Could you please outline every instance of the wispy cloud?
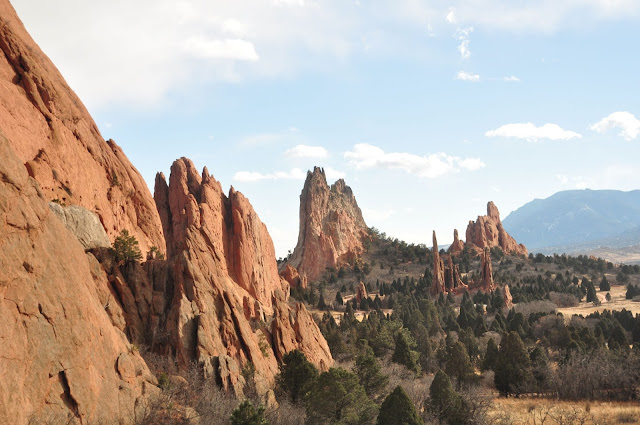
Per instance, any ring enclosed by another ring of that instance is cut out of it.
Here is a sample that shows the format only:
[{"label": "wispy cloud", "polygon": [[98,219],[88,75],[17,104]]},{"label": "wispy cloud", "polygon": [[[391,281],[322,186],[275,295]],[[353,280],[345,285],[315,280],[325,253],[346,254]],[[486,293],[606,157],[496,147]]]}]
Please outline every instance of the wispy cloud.
[{"label": "wispy cloud", "polygon": [[488,131],[484,135],[488,137],[500,137],[522,139],[531,142],[536,142],[543,139],[556,140],[568,140],[582,137],[582,135],[573,131],[565,130],[556,124],[547,123],[542,126],[536,126],[532,123],[516,123],[504,125],[494,130]]},{"label": "wispy cloud", "polygon": [[474,27],[468,27],[464,28],[458,28],[454,37],[460,41],[458,49],[462,59],[467,59],[471,56],[471,52],[469,48],[470,40],[470,34],[474,31]]},{"label": "wispy cloud", "polygon": [[468,73],[464,71],[459,71],[456,75],[456,79],[459,80],[465,81],[476,82],[480,81],[480,76],[481,75]]},{"label": "wispy cloud", "polygon": [[266,180],[280,180],[284,179],[289,180],[304,180],[306,177],[306,173],[298,168],[294,168],[289,171],[278,171],[271,173],[264,173],[249,171],[241,171],[234,173],[233,180],[241,182],[256,182]]},{"label": "wispy cloud", "polygon": [[344,157],[349,161],[349,164],[359,169],[379,168],[384,169],[399,169],[411,174],[421,177],[434,178],[450,173],[466,170],[473,171],[486,166],[480,159],[474,158],[462,158],[449,155],[445,153],[437,153],[425,155],[418,155],[410,153],[400,152],[392,152],[388,153],[376,146],[364,143],[354,145],[352,150],[344,153]]},{"label": "wispy cloud", "polygon": [[329,152],[325,148],[321,146],[310,146],[301,144],[294,147],[286,151],[285,154],[286,157],[295,158],[306,158],[321,159],[329,157]]},{"label": "wispy cloud", "polygon": [[518,82],[522,81],[517,77],[512,75],[510,76],[506,76],[502,79],[505,81],[510,82]]},{"label": "wispy cloud", "polygon": [[259,57],[252,42],[240,39],[207,39],[201,36],[197,36],[188,39],[185,43],[185,49],[196,57],[204,59],[234,60],[241,61],[258,61]]},{"label": "wispy cloud", "polygon": [[619,135],[630,141],[638,137],[640,133],[640,121],[632,113],[624,111],[619,112],[615,112],[589,127],[590,129],[599,133],[604,133],[610,129],[621,129]]}]

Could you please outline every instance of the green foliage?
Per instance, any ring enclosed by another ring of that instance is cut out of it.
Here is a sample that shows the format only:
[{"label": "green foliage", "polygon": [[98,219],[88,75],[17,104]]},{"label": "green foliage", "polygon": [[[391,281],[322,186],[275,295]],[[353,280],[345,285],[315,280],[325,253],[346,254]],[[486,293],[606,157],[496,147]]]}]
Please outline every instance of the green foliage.
[{"label": "green foliage", "polygon": [[291,402],[295,403],[301,400],[306,394],[317,377],[318,372],[315,366],[307,360],[305,355],[300,351],[296,349],[288,353],[283,357],[283,361],[279,368],[280,370],[276,378],[276,384],[279,390],[283,392],[287,395]]},{"label": "green foliage", "polygon": [[408,339],[403,332],[399,332],[396,338],[395,345],[395,349],[392,358],[393,362],[401,364],[405,366],[410,370],[415,372],[419,372],[419,365],[417,361],[418,354],[412,350]]},{"label": "green foliage", "polygon": [[496,388],[502,395],[506,396],[510,394],[514,394],[518,395],[526,392],[530,389],[533,382],[533,377],[530,358],[525,346],[517,332],[512,331],[502,340],[494,369],[495,373],[494,377],[494,381]]},{"label": "green foliage", "polygon": [[168,376],[165,372],[161,372],[157,377],[158,381],[158,384],[161,389],[165,390],[169,389],[170,385],[169,377]]},{"label": "green foliage", "polygon": [[380,399],[380,397],[389,380],[387,376],[381,373],[380,367],[374,355],[373,351],[370,347],[366,346],[363,353],[356,357],[354,371],[357,376],[367,395],[374,400]]},{"label": "green foliage", "polygon": [[456,380],[458,391],[461,387],[462,383],[471,380],[474,375],[474,370],[469,358],[467,351],[462,343],[459,341],[449,347],[448,354],[448,358],[445,367],[445,373]]},{"label": "green foliage", "polygon": [[233,412],[230,418],[231,425],[269,425],[269,423],[264,416],[265,409],[262,405],[254,406],[252,402],[248,400],[244,400]]},{"label": "green foliage", "polygon": [[120,234],[115,240],[113,244],[113,248],[116,260],[116,261],[126,263],[138,261],[142,258],[142,254],[139,248],[138,242],[134,236],[129,234],[128,230],[123,229]]},{"label": "green foliage", "polygon": [[498,355],[499,351],[497,346],[493,338],[489,338],[486,349],[482,366],[482,370],[494,370],[495,365]]},{"label": "green foliage", "polygon": [[415,407],[401,386],[397,386],[385,399],[382,404],[380,410],[377,420],[377,425],[423,425],[423,422],[416,411]]},{"label": "green foliage", "polygon": [[461,425],[465,423],[465,409],[461,396],[455,392],[447,375],[443,371],[439,370],[436,374],[429,390],[430,395],[430,399],[428,407],[431,412],[442,422],[451,425]]},{"label": "green foliage", "polygon": [[372,424],[377,412],[377,407],[373,401],[369,399],[364,389],[360,384],[356,375],[340,368],[331,368],[330,370],[321,374],[312,386],[307,398],[307,415],[308,423],[312,425],[329,424],[359,425]]},{"label": "green foliage", "polygon": [[600,291],[601,291],[605,292],[610,291],[611,287],[609,282],[606,277],[606,276],[603,275],[602,279],[599,286]]}]

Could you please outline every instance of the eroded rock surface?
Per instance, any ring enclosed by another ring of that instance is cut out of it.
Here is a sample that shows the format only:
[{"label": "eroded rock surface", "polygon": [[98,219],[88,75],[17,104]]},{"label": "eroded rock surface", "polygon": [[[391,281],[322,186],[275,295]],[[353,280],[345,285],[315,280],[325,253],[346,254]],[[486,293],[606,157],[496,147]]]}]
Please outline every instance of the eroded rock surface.
[{"label": "eroded rock surface", "polygon": [[49,207],[62,221],[65,225],[78,239],[85,249],[101,248],[110,247],[111,245],[109,238],[104,229],[97,215],[83,207],[75,205],[65,207],[55,202],[50,202]]},{"label": "eroded rock surface", "polygon": [[491,248],[496,247],[500,247],[506,254],[522,255],[527,256],[528,252],[525,246],[516,242],[514,238],[509,235],[504,228],[500,219],[499,211],[493,202],[487,203],[487,215],[478,217],[476,221],[470,221],[466,231],[466,244],[477,251],[482,252],[485,247]]},{"label": "eroded rock surface", "polygon": [[368,237],[368,230],[351,189],[341,178],[330,187],[328,186],[324,170],[315,166],[313,172],[309,171],[300,198],[300,227],[298,241],[291,258],[288,263],[297,269],[300,275],[305,275],[311,282],[320,277],[327,267],[336,268],[358,257],[364,251],[363,240]]}]

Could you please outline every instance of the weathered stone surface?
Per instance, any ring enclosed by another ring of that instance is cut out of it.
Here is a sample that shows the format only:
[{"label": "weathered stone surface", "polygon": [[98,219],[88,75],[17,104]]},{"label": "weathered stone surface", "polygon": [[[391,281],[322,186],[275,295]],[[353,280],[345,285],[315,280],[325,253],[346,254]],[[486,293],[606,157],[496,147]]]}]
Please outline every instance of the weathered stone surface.
[{"label": "weathered stone surface", "polygon": [[151,246],[164,246],[162,230],[153,200],[141,176],[128,160],[121,149],[111,140],[105,141],[87,110],[52,63],[29,36],[8,0],[0,0],[0,126],[19,159],[26,167],[30,176],[37,180],[47,201],[57,199],[70,205],[79,205],[97,213],[112,241],[125,227],[137,238],[144,254]]},{"label": "weathered stone surface", "polygon": [[367,291],[364,282],[360,281],[357,287],[356,292],[356,299],[358,304],[360,304],[362,300],[368,297]]},{"label": "weathered stone surface", "polygon": [[133,351],[124,334],[114,327],[98,292],[99,281],[93,279],[101,274],[78,240],[49,209],[48,201],[35,180],[31,178],[9,142],[0,133],[0,259],[0,340],[3,344],[0,365],[0,423],[25,424],[31,420],[35,423],[65,423],[76,420],[86,423],[119,419],[132,423],[135,405],[144,400],[144,394],[154,380],[141,358]]},{"label": "weathered stone surface", "polygon": [[434,230],[432,234],[433,246],[433,251],[432,249],[434,263],[433,268],[433,279],[431,291],[432,294],[437,294],[445,292],[445,279],[444,264],[441,258],[438,250],[438,246],[435,232]]},{"label": "weathered stone surface", "polygon": [[464,242],[459,239],[458,230],[454,228],[454,240],[450,247],[449,248],[449,253],[452,255],[456,255],[462,252],[464,248]]},{"label": "weathered stone surface", "polygon": [[97,215],[83,207],[75,205],[65,207],[54,202],[50,202],[49,207],[62,221],[65,225],[78,239],[85,249],[99,248],[104,247],[110,247],[111,243]]},{"label": "weathered stone surface", "polygon": [[481,289],[485,292],[493,292],[496,288],[495,284],[493,280],[492,270],[492,266],[490,250],[488,247],[485,247],[483,251],[481,267]]},{"label": "weathered stone surface", "polygon": [[509,254],[522,255],[527,256],[528,252],[525,246],[516,242],[506,231],[502,225],[498,209],[493,202],[489,202],[487,206],[487,216],[478,216],[476,221],[470,221],[466,231],[466,244],[480,253],[486,247],[492,248],[495,247],[500,247],[505,253]]},{"label": "weathered stone surface", "polygon": [[308,285],[306,275],[300,276],[296,268],[293,267],[288,263],[280,273],[281,277],[289,283],[291,289],[299,287],[306,289]]},{"label": "weathered stone surface", "polygon": [[459,267],[457,264],[454,264],[451,255],[446,255],[445,280],[445,292],[462,293],[467,289],[468,289],[467,285],[463,283],[460,276]]},{"label": "weathered stone surface", "polygon": [[513,302],[513,298],[510,292],[510,290],[508,284],[505,284],[503,288],[503,296],[506,308],[509,309],[513,308],[514,304]]},{"label": "weathered stone surface", "polygon": [[[205,365],[205,371],[215,377],[224,387],[241,395],[245,383],[240,371],[250,361],[255,367],[255,384],[259,394],[266,395],[272,386],[279,359],[288,351],[297,348],[329,366],[333,363],[325,342],[312,319],[307,320],[303,312],[292,313],[287,303],[289,284],[278,275],[273,244],[266,228],[244,196],[232,188],[228,197],[222,192],[221,185],[205,170],[199,175],[190,160],[183,158],[173,162],[168,186],[160,174],[156,180],[156,200],[166,235],[168,259],[172,271],[173,295],[166,322],[171,346],[179,363],[185,365],[194,360]],[[300,321],[305,325],[296,325]]]},{"label": "weathered stone surface", "polygon": [[363,253],[363,240],[368,237],[368,230],[351,189],[341,178],[330,187],[328,186],[324,170],[315,166],[313,172],[309,171],[300,198],[300,227],[298,241],[291,258],[288,263],[297,269],[300,275],[305,275],[311,281],[318,279],[327,267],[337,267],[355,259]]}]

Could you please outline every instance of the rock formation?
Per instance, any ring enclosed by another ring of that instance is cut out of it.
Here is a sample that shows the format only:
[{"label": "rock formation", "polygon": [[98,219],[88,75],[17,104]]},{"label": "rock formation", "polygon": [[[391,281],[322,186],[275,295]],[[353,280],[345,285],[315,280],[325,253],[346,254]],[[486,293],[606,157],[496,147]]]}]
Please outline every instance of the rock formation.
[{"label": "rock formation", "polygon": [[433,246],[433,251],[432,249],[434,263],[433,270],[433,279],[431,291],[432,294],[437,294],[446,292],[445,281],[444,263],[440,257],[435,230],[432,234]]},{"label": "rock formation", "polygon": [[308,285],[306,275],[300,276],[298,272],[295,268],[288,264],[284,268],[280,273],[280,276],[284,279],[289,283],[291,289],[299,287],[306,289]]},{"label": "rock formation", "polygon": [[87,254],[77,238],[49,208],[47,195],[31,177],[5,137],[0,133],[0,256],[0,339],[2,343],[0,362],[0,423],[68,423],[77,419],[83,423],[109,421],[115,418],[133,421],[135,406],[144,404],[144,394],[154,390],[155,379],[123,333],[113,326],[101,298],[107,291],[106,276],[91,253]]},{"label": "rock formation", "polygon": [[368,296],[366,288],[364,282],[360,281],[357,287],[356,292],[356,299],[358,304],[360,304],[362,300],[367,298]]},{"label": "rock formation", "polygon": [[8,0],[0,0],[0,128],[31,177],[37,180],[47,202],[56,199],[69,205],[79,205],[97,213],[112,241],[122,229],[128,229],[137,239],[144,254],[151,246],[163,247],[164,243],[160,224],[153,200],[141,176],[128,160],[121,149],[111,140],[105,141],[87,110],[66,83],[62,76],[27,33]]},{"label": "rock formation", "polygon": [[100,248],[110,247],[111,243],[97,215],[83,207],[75,205],[66,207],[54,202],[50,202],[49,207],[62,221],[65,225],[78,239],[85,249]]},{"label": "rock formation", "polygon": [[480,253],[486,247],[490,248],[499,247],[507,254],[523,255],[527,257],[528,253],[525,246],[516,242],[506,231],[502,225],[498,209],[492,201],[487,204],[487,215],[478,217],[476,221],[470,221],[466,231],[466,244]]},{"label": "rock formation", "polygon": [[[0,347],[0,423],[130,423],[158,389],[157,382],[131,342],[150,342],[151,348],[173,357],[184,367],[198,360],[206,374],[240,395],[243,385],[242,368],[252,361],[256,369],[256,390],[263,395],[271,388],[279,359],[288,351],[297,347],[323,370],[333,365],[329,349],[310,313],[302,305],[288,306],[289,285],[278,276],[273,245],[264,225],[244,196],[232,189],[227,197],[206,170],[200,176],[188,160],[175,161],[168,186],[162,175],[157,179],[155,203],[140,175],[113,141],[104,141],[90,115],[56,69],[29,36],[7,0],[0,0]],[[105,233],[112,240],[125,228],[137,239],[144,254],[155,246],[164,254],[143,264],[115,264]],[[346,193],[346,188],[337,184],[335,192]],[[337,246],[353,248],[347,240]],[[350,222],[337,220],[342,227]]]},{"label": "rock formation", "polygon": [[467,285],[463,283],[461,279],[458,265],[453,263],[452,257],[450,255],[446,257],[447,259],[447,264],[445,270],[445,292],[461,293],[468,289]]},{"label": "rock formation", "polygon": [[503,288],[503,295],[505,306],[508,310],[509,309],[513,308],[514,304],[513,303],[513,298],[510,292],[509,286],[506,283]]},{"label": "rock formation", "polygon": [[173,300],[167,316],[167,327],[171,340],[170,344],[180,365],[185,365],[194,359],[205,366],[205,372],[238,394],[242,394],[243,378],[240,372],[249,361],[255,366],[256,389],[264,395],[273,385],[279,359],[288,351],[297,347],[320,367],[327,368],[333,363],[327,344],[308,311],[300,304],[292,311],[287,302],[290,285],[278,275],[273,244],[266,228],[244,196],[232,188],[227,197],[222,191],[221,185],[204,169],[200,176],[190,160],[183,158],[173,162],[168,186],[161,173],[157,175],[155,196],[167,243],[166,250],[173,275]]},{"label": "rock formation", "polygon": [[452,255],[456,255],[462,252],[464,248],[464,242],[463,242],[459,239],[458,230],[454,228],[454,240],[450,247],[449,248],[449,253]]},{"label": "rock formation", "polygon": [[480,288],[485,292],[491,292],[496,289],[494,281],[493,282],[492,267],[490,249],[486,246],[483,251],[481,266],[481,277]]},{"label": "rock formation", "polygon": [[320,277],[327,267],[337,267],[355,259],[363,252],[363,239],[368,237],[368,230],[351,189],[341,178],[330,187],[328,186],[324,170],[315,166],[313,172],[309,171],[300,198],[300,227],[298,241],[291,258],[287,263],[297,269],[300,275],[306,275],[309,280],[313,281]]}]

